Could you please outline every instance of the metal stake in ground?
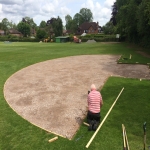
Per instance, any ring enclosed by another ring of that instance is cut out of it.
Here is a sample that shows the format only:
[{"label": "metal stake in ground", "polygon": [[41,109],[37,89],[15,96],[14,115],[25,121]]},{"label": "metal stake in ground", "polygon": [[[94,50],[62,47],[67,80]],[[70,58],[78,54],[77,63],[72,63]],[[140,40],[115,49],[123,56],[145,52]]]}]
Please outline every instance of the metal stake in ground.
[{"label": "metal stake in ground", "polygon": [[109,110],[106,115],[97,129],[93,135],[88,143],[87,142],[86,148],[88,148],[91,143],[100,129],[107,117],[111,111],[117,101],[124,89],[124,87],[123,87],[116,99]]},{"label": "metal stake in ground", "polygon": [[144,135],[144,149],[142,150],[145,150],[146,144],[146,123],[145,121],[143,125]]}]

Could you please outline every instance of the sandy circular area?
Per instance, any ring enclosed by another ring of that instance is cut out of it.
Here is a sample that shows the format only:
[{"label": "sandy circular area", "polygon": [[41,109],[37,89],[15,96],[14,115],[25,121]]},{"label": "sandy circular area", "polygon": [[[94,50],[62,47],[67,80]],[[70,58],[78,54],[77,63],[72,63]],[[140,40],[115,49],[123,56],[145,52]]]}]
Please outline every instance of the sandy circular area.
[{"label": "sandy circular area", "polygon": [[45,130],[70,139],[72,138],[79,128],[79,127],[86,115],[87,111],[87,93],[92,83],[96,84],[98,88],[104,85],[105,82],[110,75],[121,76],[133,78],[143,78],[150,79],[150,73],[148,67],[145,65],[141,65],[117,64],[117,60],[120,56],[110,55],[83,55],[79,56],[75,56],[56,59],[38,63],[27,67],[17,72],[10,77],[6,82],[4,86],[4,95],[6,100],[12,109],[25,119],[37,126]]}]

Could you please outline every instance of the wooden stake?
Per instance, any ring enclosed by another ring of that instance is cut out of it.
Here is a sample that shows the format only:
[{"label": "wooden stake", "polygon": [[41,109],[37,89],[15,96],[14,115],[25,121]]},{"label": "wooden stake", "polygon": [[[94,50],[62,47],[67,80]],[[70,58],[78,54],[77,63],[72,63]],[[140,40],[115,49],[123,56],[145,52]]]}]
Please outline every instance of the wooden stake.
[{"label": "wooden stake", "polygon": [[89,124],[85,122],[83,122],[84,125],[89,126]]},{"label": "wooden stake", "polygon": [[126,143],[128,149],[126,150],[130,150],[128,140],[125,127],[123,124],[124,128],[124,132]]},{"label": "wooden stake", "polygon": [[130,53],[130,60],[132,56]]},{"label": "wooden stake", "polygon": [[97,129],[89,141],[86,146],[87,149],[91,143],[100,129],[107,117],[111,111],[117,101],[124,89],[124,87],[123,87],[116,99],[109,110],[106,115]]},{"label": "wooden stake", "polygon": [[125,129],[123,124],[122,124],[123,136],[123,142],[124,150],[126,150],[126,146],[125,133]]},{"label": "wooden stake", "polygon": [[58,139],[58,135],[57,137],[55,137],[49,140],[49,142],[52,142]]}]

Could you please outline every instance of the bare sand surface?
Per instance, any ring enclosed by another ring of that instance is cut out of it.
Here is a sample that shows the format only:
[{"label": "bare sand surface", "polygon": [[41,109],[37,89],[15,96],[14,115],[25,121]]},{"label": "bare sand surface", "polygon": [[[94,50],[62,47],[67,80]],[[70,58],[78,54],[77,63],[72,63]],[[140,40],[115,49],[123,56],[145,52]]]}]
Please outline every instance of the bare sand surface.
[{"label": "bare sand surface", "polygon": [[141,65],[137,64],[133,65],[125,64],[117,64],[117,60],[120,56],[108,55],[82,55],[80,56],[75,56],[56,59],[38,63],[27,67],[22,69],[11,76],[6,82],[4,86],[4,95],[6,100],[12,109],[25,119],[37,126],[45,130],[70,139],[74,136],[86,115],[87,111],[87,92],[90,88],[90,86],[93,82],[98,88],[102,87],[109,76],[120,76],[132,78],[143,78],[150,79],[150,71],[146,65]]}]

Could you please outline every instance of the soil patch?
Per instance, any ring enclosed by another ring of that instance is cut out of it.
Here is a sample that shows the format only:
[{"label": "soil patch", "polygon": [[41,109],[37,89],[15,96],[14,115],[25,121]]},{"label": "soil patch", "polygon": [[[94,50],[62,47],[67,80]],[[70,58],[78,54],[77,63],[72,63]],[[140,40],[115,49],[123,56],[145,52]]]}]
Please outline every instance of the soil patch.
[{"label": "soil patch", "polygon": [[150,55],[144,52],[140,51],[135,51],[145,57],[150,58]]},{"label": "soil patch", "polygon": [[70,139],[74,136],[87,113],[87,93],[92,83],[95,83],[98,88],[104,85],[105,82],[110,75],[127,77],[134,78],[143,78],[150,79],[150,73],[148,67],[145,65],[139,65],[117,64],[116,61],[120,56],[108,55],[82,55],[56,59],[38,63],[27,67],[17,72],[10,77],[6,82],[4,86],[4,95],[6,100],[12,109],[25,119],[37,126],[45,130]]}]

